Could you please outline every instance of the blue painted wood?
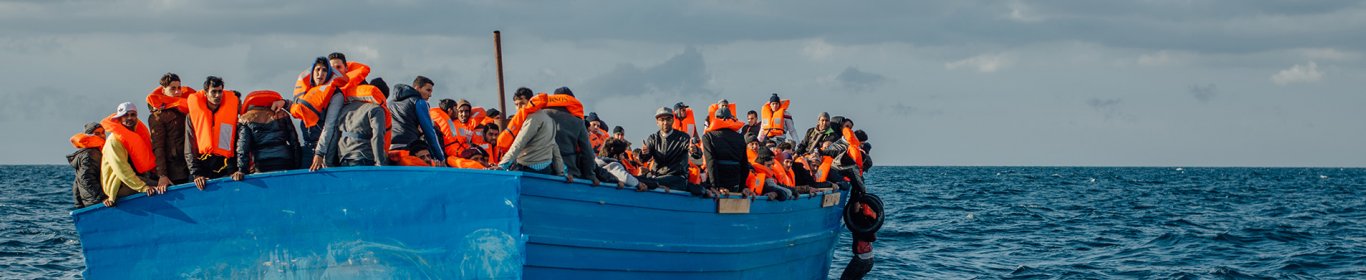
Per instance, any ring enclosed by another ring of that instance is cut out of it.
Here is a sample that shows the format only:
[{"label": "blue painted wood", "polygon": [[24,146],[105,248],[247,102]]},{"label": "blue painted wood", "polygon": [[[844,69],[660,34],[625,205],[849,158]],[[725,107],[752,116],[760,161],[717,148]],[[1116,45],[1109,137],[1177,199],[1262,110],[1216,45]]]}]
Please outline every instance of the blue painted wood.
[{"label": "blue painted wood", "polygon": [[638,192],[607,187],[586,187],[564,183],[562,178],[526,173],[521,182],[523,231],[528,237],[525,274],[528,279],[825,279],[838,232],[841,228],[839,212],[843,205],[821,208],[821,196],[786,201],[770,201],[765,198],[755,199],[748,214],[717,214],[717,200],[689,196],[681,192]]},{"label": "blue painted wood", "polygon": [[244,181],[213,180],[203,192],[190,185],[175,186],[167,194],[145,197],[138,195],[124,198],[113,208],[97,206],[72,212],[87,264],[87,279],[245,278],[305,279],[334,278],[348,279],[472,278],[477,277],[512,279],[520,278],[523,242],[517,210],[517,174],[428,168],[334,168],[314,173],[298,171],[250,176]]},{"label": "blue painted wood", "polygon": [[167,194],[148,197],[137,195],[120,200],[118,207],[95,206],[72,212],[87,262],[87,279],[169,278],[368,278],[483,278],[576,279],[820,279],[826,276],[840,225],[839,206],[822,208],[820,196],[789,201],[754,200],[749,214],[716,214],[717,200],[693,197],[681,192],[617,190],[614,186],[590,187],[583,179],[569,185],[560,177],[512,172],[403,167],[362,167],[252,175],[242,182],[215,179],[204,192],[189,185],[174,186]]}]

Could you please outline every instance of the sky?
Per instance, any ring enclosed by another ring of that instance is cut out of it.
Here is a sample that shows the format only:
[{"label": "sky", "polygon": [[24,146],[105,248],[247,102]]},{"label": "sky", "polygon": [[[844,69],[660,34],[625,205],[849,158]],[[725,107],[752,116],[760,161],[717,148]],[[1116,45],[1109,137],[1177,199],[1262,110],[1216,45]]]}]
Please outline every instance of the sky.
[{"label": "sky", "polygon": [[753,111],[773,92],[790,100],[799,131],[813,125],[819,112],[848,117],[869,133],[877,165],[1104,166],[1366,166],[1366,41],[1366,2],[1356,1],[776,1],[427,1],[405,0],[359,1],[0,0],[0,132],[0,164],[61,164],[73,149],[67,139],[85,124],[110,114],[119,102],[132,101],[145,109],[144,98],[164,72],[178,73],[187,85],[198,85],[209,75],[224,77],[228,89],[290,91],[297,76],[317,57],[336,51],[374,68],[371,76],[402,84],[421,74],[436,80],[435,98],[465,98],[478,105],[496,107],[498,93],[491,31],[502,30],[507,91],[524,86],[543,93],[565,85],[612,126],[624,126],[631,140],[654,132],[653,110],[682,101],[700,109],[723,98]]}]

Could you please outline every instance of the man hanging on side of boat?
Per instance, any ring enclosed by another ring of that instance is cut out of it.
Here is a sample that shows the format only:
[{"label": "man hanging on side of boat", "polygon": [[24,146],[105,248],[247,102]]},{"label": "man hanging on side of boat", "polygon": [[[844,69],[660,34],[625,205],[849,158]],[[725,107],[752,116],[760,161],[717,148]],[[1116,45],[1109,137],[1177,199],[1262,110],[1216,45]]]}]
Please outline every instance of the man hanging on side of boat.
[{"label": "man hanging on side of boat", "polygon": [[203,85],[203,90],[192,95],[187,98],[189,110],[187,117],[185,131],[185,159],[196,187],[203,190],[207,181],[211,179],[226,177],[238,171],[236,156],[236,146],[237,126],[239,115],[239,98],[237,92],[224,89],[224,80],[215,76],[208,76]]},{"label": "man hanging on side of boat", "polygon": [[153,152],[157,159],[156,173],[159,178],[157,182],[158,188],[165,189],[168,185],[186,183],[190,181],[189,167],[184,159],[185,131],[186,115],[189,111],[187,98],[196,91],[193,86],[183,86],[180,77],[174,73],[165,73],[159,80],[159,86],[154,89],[147,95],[146,100],[149,110],[147,122],[151,135],[151,143]]},{"label": "man hanging on side of boat", "polygon": [[[394,116],[391,121],[392,136],[387,155],[390,161],[404,165],[418,161],[401,157],[414,156],[408,152],[407,146],[419,141],[423,141],[423,147],[427,147],[429,155],[433,158],[440,159],[427,166],[444,166],[446,158],[442,137],[435,128],[430,113],[430,107],[426,100],[431,97],[435,82],[428,78],[423,76],[416,76],[412,86],[400,84],[394,86],[394,102],[389,104],[389,110]],[[463,126],[458,124],[454,126]]]},{"label": "man hanging on side of boat", "polygon": [[147,128],[138,118],[136,107],[130,101],[117,105],[115,113],[99,122],[102,128],[111,133],[101,149],[100,180],[105,197],[103,205],[113,207],[118,198],[142,192],[151,195],[166,191],[151,185],[150,177],[156,166],[156,160],[150,144],[150,133]]},{"label": "man hanging on side of boat", "polygon": [[101,203],[105,198],[100,179],[100,169],[101,151],[105,141],[105,130],[97,123],[88,123],[83,131],[72,136],[69,140],[78,151],[66,156],[69,164],[74,170],[73,193],[75,207],[80,208]]},{"label": "man hanging on side of boat", "polygon": [[255,173],[279,171],[299,168],[301,159],[300,141],[288,112],[283,109],[285,102],[278,92],[265,90],[251,92],[247,95],[242,106],[243,112],[239,118],[236,153],[239,170],[231,176],[235,180],[240,180],[248,173]]}]

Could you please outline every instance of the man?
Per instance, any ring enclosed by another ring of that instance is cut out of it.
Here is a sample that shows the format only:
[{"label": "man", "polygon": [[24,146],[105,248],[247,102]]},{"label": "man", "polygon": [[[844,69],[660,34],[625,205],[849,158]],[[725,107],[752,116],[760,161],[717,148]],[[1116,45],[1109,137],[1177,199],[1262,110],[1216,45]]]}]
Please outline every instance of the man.
[{"label": "man", "polygon": [[551,175],[560,175],[565,177],[567,182],[572,182],[573,174],[568,172],[556,141],[556,122],[548,114],[548,110],[541,110],[526,116],[526,121],[501,160],[499,167],[506,170],[516,170]]},{"label": "man", "polygon": [[529,88],[521,87],[514,91],[512,99],[514,104],[515,110],[514,114],[506,121],[502,123],[500,127],[504,128],[494,142],[490,142],[494,148],[489,150],[492,159],[502,159],[517,135],[521,131],[521,127],[526,121],[527,116],[536,109],[530,101],[534,93]]},{"label": "man", "polygon": [[473,146],[463,151],[459,156],[451,156],[447,158],[447,165],[454,168],[471,169],[488,169],[490,165],[487,160],[487,153],[481,148],[477,146]]},{"label": "man", "polygon": [[829,119],[829,114],[823,111],[818,117],[818,121],[815,127],[813,127],[807,130],[803,139],[797,147],[796,153],[800,155],[804,155],[814,151],[818,148],[814,145],[818,145],[831,137],[836,132],[828,125]]},{"label": "man", "polygon": [[241,106],[243,110],[238,125],[236,152],[238,171],[231,176],[235,180],[242,180],[247,173],[273,172],[300,168],[300,145],[296,130],[289,117],[288,113],[283,110],[284,101],[277,91],[260,90],[249,93]]},{"label": "man", "polygon": [[302,149],[305,153],[299,156],[303,160],[303,164],[316,166],[323,164],[317,159],[325,155],[319,151],[324,149],[317,145],[324,131],[330,131],[336,124],[340,108],[344,101],[342,97],[341,88],[349,84],[347,76],[333,68],[327,57],[316,57],[309,71],[300,74],[293,92],[294,100],[289,110],[291,115],[299,120],[299,127],[302,133]]},{"label": "man", "polygon": [[69,139],[77,151],[67,156],[69,165],[74,169],[73,194],[76,209],[100,203],[105,199],[100,179],[100,170],[101,150],[104,145],[105,130],[97,123],[88,123],[83,132],[74,135]]},{"label": "man", "polygon": [[438,107],[429,109],[429,114],[437,132],[442,140],[442,149],[447,157],[458,156],[466,149],[473,144],[470,140],[458,136],[461,127],[450,117],[456,113],[457,101],[450,99],[443,99],[438,102]]},{"label": "man", "polygon": [[[442,140],[433,125],[427,100],[431,97],[435,82],[424,76],[417,76],[413,82],[413,86],[399,84],[394,87],[395,94],[395,101],[388,106],[394,116],[391,120],[392,137],[388,148],[393,151],[407,150],[407,146],[417,141],[425,141],[428,151],[433,158],[446,159]],[[444,161],[437,160],[435,166],[444,166]],[[390,158],[391,161],[400,162],[400,159]]]},{"label": "man", "polygon": [[[655,117],[659,131],[647,137],[641,151],[640,158],[644,161],[653,161],[653,165],[644,176],[655,180],[659,186],[664,187],[666,191],[671,188],[693,191],[687,186],[689,135],[675,129],[674,121],[676,117],[675,113],[667,107],[661,107],[656,112]],[[693,194],[701,194],[700,191]]]},{"label": "man", "polygon": [[747,190],[751,193],[757,195],[763,195],[779,201],[784,201],[790,199],[795,198],[795,190],[788,186],[782,185],[780,177],[785,176],[771,167],[775,164],[775,155],[772,151],[765,149],[758,152],[755,162],[751,164],[751,171],[746,180]]},{"label": "man", "polygon": [[475,121],[473,117],[473,108],[470,102],[464,99],[460,99],[456,103],[454,110],[451,115],[455,117],[453,123],[457,129],[453,130],[456,135],[466,142],[473,141],[473,124]]},{"label": "man", "polygon": [[744,125],[741,130],[741,134],[746,136],[753,135],[757,138],[760,131],[761,126],[758,120],[758,114],[755,110],[751,110],[747,112],[746,121]]},{"label": "man", "polygon": [[196,187],[203,191],[206,183],[209,179],[225,177],[238,171],[236,156],[236,132],[239,116],[239,101],[236,92],[224,90],[224,83],[221,78],[209,75],[203,85],[203,91],[191,95],[188,99],[189,112],[187,116],[185,131],[185,159]]},{"label": "man", "polygon": [[556,106],[561,104],[581,106],[570,89],[566,87],[560,87],[554,91],[553,95],[548,96],[547,103],[541,111],[545,111],[547,116],[555,122],[554,142],[558,145],[558,150],[565,163],[568,174],[578,178],[590,179],[597,186],[600,182],[596,174],[595,152],[582,116],[577,116],[571,113],[568,106]]},{"label": "man", "polygon": [[157,186],[150,186],[147,177],[155,168],[156,159],[150,144],[150,133],[147,128],[138,118],[136,108],[131,102],[125,102],[118,105],[115,113],[101,121],[100,126],[111,133],[101,149],[101,163],[100,180],[105,197],[103,204],[112,208],[118,198],[141,192],[151,195],[164,192],[166,190]]},{"label": "man", "polygon": [[163,189],[170,185],[186,183],[190,180],[188,168],[185,162],[179,159],[185,158],[183,152],[186,114],[188,110],[186,98],[196,91],[191,87],[181,86],[181,78],[175,73],[166,73],[159,79],[159,86],[149,93],[146,99],[150,113],[147,123],[151,133],[151,145],[157,161],[156,173],[158,178],[157,186]]},{"label": "man", "polygon": [[777,94],[773,93],[769,99],[769,102],[761,108],[762,126],[759,136],[761,140],[772,138],[777,138],[782,139],[786,137],[790,126],[786,121],[786,113],[790,104],[790,100],[781,100]]},{"label": "man", "polygon": [[744,189],[744,179],[750,171],[746,153],[746,144],[743,137],[738,131],[742,124],[734,119],[729,108],[723,106],[715,111],[705,132],[701,137],[703,164],[706,173],[705,182],[718,193],[739,193]]},{"label": "man", "polygon": [[693,112],[690,107],[682,102],[675,103],[672,113],[675,118],[673,125],[674,129],[685,133],[691,138],[697,137],[696,124]]},{"label": "man", "polygon": [[487,163],[495,164],[501,161],[501,156],[503,152],[499,150],[494,143],[497,143],[497,138],[501,131],[499,125],[496,123],[487,123],[483,125],[484,133],[482,136],[485,142],[475,146],[480,148],[484,151],[487,158]]},{"label": "man", "polygon": [[[386,110],[378,104],[370,102],[349,102],[344,104],[339,111],[339,117],[336,126],[332,126],[332,130],[323,132],[327,136],[324,141],[336,143],[334,151],[320,151],[319,155],[327,155],[324,161],[340,166],[378,166],[387,165],[386,126]],[[315,165],[309,169],[315,171],[322,167],[315,157]],[[324,147],[330,145],[318,145]]]},{"label": "man", "polygon": [[594,150],[598,151],[604,143],[611,136],[606,129],[605,121],[604,123],[595,112],[589,114],[585,119],[587,122],[587,129],[589,133],[590,142],[591,142]]}]

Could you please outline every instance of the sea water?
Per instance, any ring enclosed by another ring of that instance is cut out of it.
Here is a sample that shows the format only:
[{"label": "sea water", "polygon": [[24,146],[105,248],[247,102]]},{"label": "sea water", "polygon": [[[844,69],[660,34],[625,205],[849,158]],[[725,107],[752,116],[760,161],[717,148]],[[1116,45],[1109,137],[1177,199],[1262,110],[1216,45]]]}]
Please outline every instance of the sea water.
[{"label": "sea water", "polygon": [[[874,244],[876,265],[869,279],[1366,279],[1366,169],[1310,168],[1083,168],[1054,167],[877,167],[867,174],[868,188],[886,202],[887,219]],[[0,166],[0,279],[78,278],[83,267],[79,241],[70,219],[72,170],[66,166]],[[830,277],[837,277],[850,257],[848,234],[844,234],[836,247]]]}]

